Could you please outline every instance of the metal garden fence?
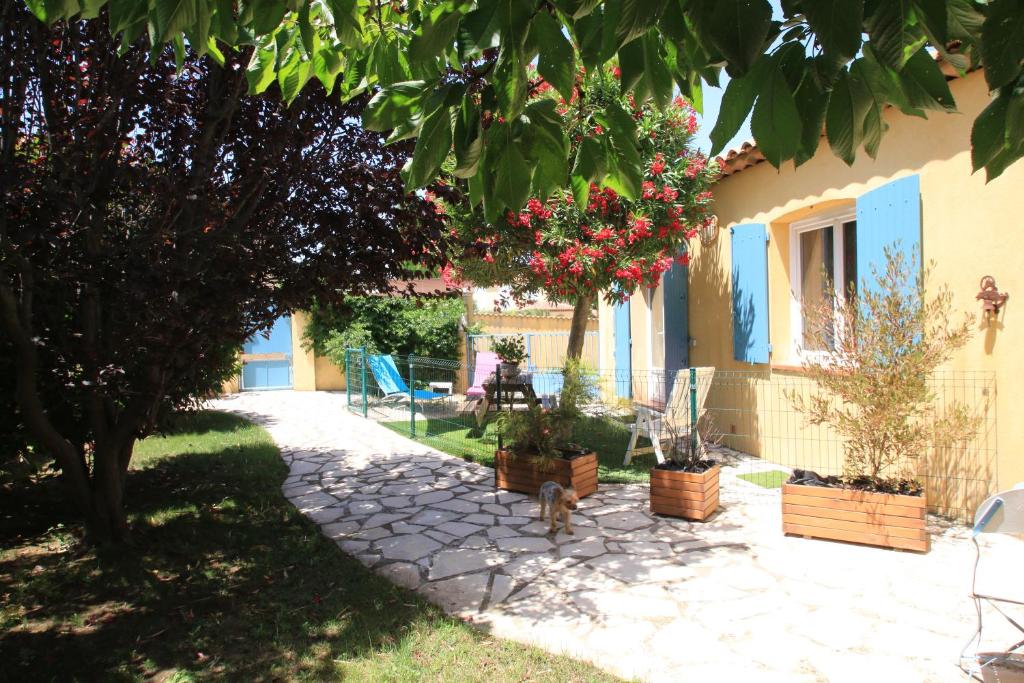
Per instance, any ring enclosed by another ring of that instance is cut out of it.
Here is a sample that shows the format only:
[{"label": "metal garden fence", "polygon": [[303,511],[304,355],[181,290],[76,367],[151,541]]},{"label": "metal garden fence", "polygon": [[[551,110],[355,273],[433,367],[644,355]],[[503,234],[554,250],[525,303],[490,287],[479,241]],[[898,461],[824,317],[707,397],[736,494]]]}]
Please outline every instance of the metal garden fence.
[{"label": "metal garden fence", "polygon": [[[818,389],[802,372],[687,368],[676,373],[585,370],[592,398],[575,428],[574,440],[598,453],[602,482],[645,482],[655,461],[653,440],[660,442],[680,427],[729,467],[741,489],[748,495],[772,494],[796,468],[812,470],[822,475],[843,474],[845,439],[826,426],[809,424],[793,406],[790,396],[811,397]],[[452,454],[490,464],[501,439],[495,418],[498,410],[523,410],[529,397],[499,391],[481,411],[480,385],[480,374],[472,363],[412,356],[391,357],[402,383],[385,387],[374,371],[374,357],[360,348],[346,351],[347,409],[395,431]],[[950,519],[966,521],[980,501],[993,491],[997,482],[995,380],[991,372],[939,372],[929,380],[939,412],[961,405],[976,417],[977,429],[962,440],[905,463],[925,485],[931,510]],[[547,404],[561,389],[562,368],[532,366],[516,386]],[[638,450],[626,465],[626,451],[638,414],[642,415],[664,417],[647,422],[636,445]]]}]

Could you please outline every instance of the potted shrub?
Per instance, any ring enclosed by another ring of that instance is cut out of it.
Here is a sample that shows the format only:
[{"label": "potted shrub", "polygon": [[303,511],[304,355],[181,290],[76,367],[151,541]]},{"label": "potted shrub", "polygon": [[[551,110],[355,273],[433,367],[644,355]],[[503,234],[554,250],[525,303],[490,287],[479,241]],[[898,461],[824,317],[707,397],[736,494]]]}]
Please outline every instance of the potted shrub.
[{"label": "potted shrub", "polygon": [[948,403],[940,412],[930,382],[933,372],[970,339],[970,316],[955,324],[950,317],[952,294],[944,287],[930,299],[925,287],[930,268],[923,269],[912,282],[907,276],[907,266],[898,252],[887,249],[885,272],[875,274],[877,285],[850,291],[843,300],[805,311],[809,339],[820,350],[808,355],[804,366],[817,391],[809,396],[789,389],[785,395],[810,425],[829,425],[844,441],[845,455],[842,475],[826,476],[796,469],[782,491],[783,531],[791,534],[927,552],[929,545],[925,516],[928,501],[915,463],[938,448],[954,448],[970,439],[979,421],[960,404]]},{"label": "potted shrub", "polygon": [[501,361],[500,370],[503,378],[511,380],[519,376],[519,365],[528,358],[524,338],[520,335],[511,335],[497,338],[492,345],[492,349],[498,356]]},{"label": "potted shrub", "polygon": [[650,509],[652,513],[701,521],[705,520],[717,510],[719,501],[719,480],[720,466],[713,460],[708,458],[706,445],[697,433],[683,432],[667,422],[663,424],[667,432],[669,444],[666,454],[666,461],[655,466],[650,472]]},{"label": "potted shrub", "polygon": [[541,484],[547,481],[555,481],[564,487],[573,487],[580,499],[595,492],[598,487],[598,462],[596,453],[572,442],[573,428],[581,413],[579,403],[588,393],[577,364],[570,364],[565,368],[563,386],[556,407],[550,409],[535,405],[526,410],[502,413],[498,418],[497,427],[506,443],[506,449],[495,451],[495,475],[497,488],[532,494],[536,494]]}]

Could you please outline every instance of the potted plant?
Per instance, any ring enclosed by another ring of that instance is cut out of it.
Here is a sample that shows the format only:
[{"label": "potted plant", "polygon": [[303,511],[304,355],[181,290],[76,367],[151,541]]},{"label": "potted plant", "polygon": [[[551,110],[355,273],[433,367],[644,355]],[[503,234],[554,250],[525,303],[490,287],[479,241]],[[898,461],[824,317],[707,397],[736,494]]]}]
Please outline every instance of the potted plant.
[{"label": "potted plant", "polygon": [[925,268],[911,282],[901,253],[887,248],[885,271],[874,274],[878,283],[872,287],[862,284],[859,292],[852,288],[842,300],[806,310],[807,339],[819,349],[805,359],[806,373],[817,389],[816,393],[784,392],[796,410],[812,425],[827,425],[844,439],[845,454],[842,475],[825,476],[797,469],[782,490],[783,533],[926,552],[930,548],[925,519],[927,500],[916,462],[937,449],[956,448],[971,439],[979,420],[960,404],[950,401],[939,411],[930,382],[933,372],[970,339],[971,325],[969,315],[959,322],[951,321],[952,294],[944,287],[931,299],[925,287],[931,268]]},{"label": "potted plant", "polygon": [[505,412],[498,416],[497,427],[506,443],[506,448],[495,452],[495,475],[497,488],[532,494],[536,494],[541,484],[547,481],[555,481],[564,487],[573,487],[580,499],[595,492],[598,487],[598,462],[596,453],[571,442],[574,426],[580,416],[579,397],[584,390],[577,364],[568,364],[564,373],[564,382],[556,407],[550,408],[535,405],[526,410]]},{"label": "potted plant", "polygon": [[720,467],[715,461],[707,457],[707,447],[699,431],[680,430],[676,425],[665,422],[664,427],[667,433],[669,444],[666,454],[666,461],[655,466],[650,473],[650,508],[652,513],[701,521],[705,520],[717,510],[719,501],[719,481]]},{"label": "potted plant", "polygon": [[498,356],[501,361],[500,370],[503,378],[511,380],[519,376],[519,364],[528,359],[524,338],[520,335],[511,335],[497,338],[492,345],[492,349]]}]

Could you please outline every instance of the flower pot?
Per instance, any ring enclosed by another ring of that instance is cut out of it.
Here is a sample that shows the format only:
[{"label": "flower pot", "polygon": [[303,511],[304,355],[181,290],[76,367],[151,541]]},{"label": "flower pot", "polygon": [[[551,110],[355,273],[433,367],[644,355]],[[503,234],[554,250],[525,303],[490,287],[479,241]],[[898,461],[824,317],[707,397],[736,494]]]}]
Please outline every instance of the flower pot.
[{"label": "flower pot", "polygon": [[717,464],[700,473],[666,469],[652,468],[650,472],[650,509],[652,513],[703,521],[717,510],[719,502],[719,480],[720,468]]},{"label": "flower pot", "polygon": [[983,683],[1024,683],[1024,655],[1004,653],[977,653],[979,664],[985,664],[981,668]]},{"label": "flower pot", "polygon": [[813,538],[827,539],[924,552],[929,551],[929,538],[926,528],[926,499],[924,495],[918,496],[886,494],[850,489],[792,484],[786,483],[782,490],[783,533]]},{"label": "flower pot", "polygon": [[565,458],[552,458],[550,469],[541,469],[531,455],[516,455],[508,451],[495,451],[495,484],[497,488],[536,495],[541,485],[547,481],[554,481],[564,487],[573,487],[580,499],[596,492],[598,488],[597,455],[593,451],[579,457]]},{"label": "flower pot", "polygon": [[500,365],[500,372],[503,380],[515,380],[519,375],[519,363],[508,363],[502,362]]}]

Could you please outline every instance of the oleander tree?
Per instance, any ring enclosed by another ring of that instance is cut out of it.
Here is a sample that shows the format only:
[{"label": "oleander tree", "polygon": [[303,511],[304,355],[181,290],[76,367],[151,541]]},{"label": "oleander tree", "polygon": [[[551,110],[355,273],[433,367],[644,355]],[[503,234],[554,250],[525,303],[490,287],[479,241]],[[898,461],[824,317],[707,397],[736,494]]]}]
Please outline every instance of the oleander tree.
[{"label": "oleander tree", "polygon": [[0,4],[0,354],[4,359],[0,388],[7,409],[12,398],[18,415],[5,415],[1,426],[26,430],[34,452],[51,455],[94,543],[123,540],[128,531],[123,499],[135,439],[153,430],[162,411],[186,405],[218,386],[234,366],[236,352],[247,338],[268,328],[277,315],[306,305],[316,296],[384,291],[389,280],[403,275],[406,259],[422,262],[436,252],[442,226],[429,203],[404,193],[399,171],[412,148],[408,144],[385,147],[382,135],[361,129],[359,117],[364,100],[342,101],[319,87],[307,87],[286,107],[276,89],[263,96],[248,96],[245,69],[249,51],[226,54],[223,69],[208,58],[165,50],[152,57],[146,39],[132,40],[122,53],[103,22],[61,22],[48,27],[33,18],[19,1]]},{"label": "oleander tree", "polygon": [[[477,159],[473,176],[493,221],[507,210],[520,211],[528,196],[541,196],[549,177],[568,165],[575,182],[636,187],[645,169],[626,148],[603,148],[601,165],[581,163],[582,148],[565,145],[550,154],[543,123],[527,114],[530,63],[564,96],[570,98],[578,66],[594,71],[616,60],[623,68],[622,90],[666,108],[677,89],[700,109],[702,87],[723,85],[722,71],[730,77],[712,135],[714,156],[750,116],[753,132],[767,160],[776,167],[790,161],[798,165],[817,154],[823,128],[831,151],[851,165],[860,148],[874,157],[885,131],[882,111],[889,105],[914,116],[957,110],[937,57],[961,74],[981,65],[994,99],[975,120],[972,137],[974,171],[984,168],[991,180],[1024,154],[1024,0],[783,0],[775,13],[769,0],[302,0],[25,0],[39,18],[49,23],[79,17],[103,21],[128,44],[146,35],[156,46],[169,42],[181,59],[187,46],[221,60],[234,48],[255,46],[248,67],[250,89],[256,94],[276,83],[289,102],[315,79],[348,97],[376,93],[363,119],[370,128],[391,132],[391,140],[418,139],[405,176],[408,189],[427,186],[439,173],[451,147],[462,160]],[[514,139],[491,123],[500,118],[520,124],[523,134]],[[521,174],[517,151],[540,161]]]},{"label": "oleander tree", "polygon": [[[465,278],[480,286],[502,285],[517,304],[542,291],[550,301],[568,302],[575,306],[567,353],[570,358],[581,357],[588,315],[599,295],[612,302],[624,300],[640,288],[655,288],[674,263],[688,264],[687,242],[710,220],[711,184],[717,172],[716,165],[690,146],[697,128],[695,111],[680,95],[662,109],[621,94],[622,69],[614,66],[577,77],[578,86],[566,101],[544,78],[535,75],[530,83],[531,95],[523,115],[544,121],[549,137],[564,132],[581,163],[601,166],[609,148],[624,148],[644,171],[635,188],[623,183],[611,168],[599,168],[598,182],[575,182],[563,167],[563,176],[549,178],[548,192],[527,199],[523,211],[508,211],[496,221],[487,221],[486,200],[474,204],[468,181],[458,178],[458,158],[449,159],[445,193],[427,195],[448,220],[453,240],[466,247],[445,269],[446,276],[456,280]],[[514,137],[522,134],[519,122],[498,120],[492,127]]]}]

